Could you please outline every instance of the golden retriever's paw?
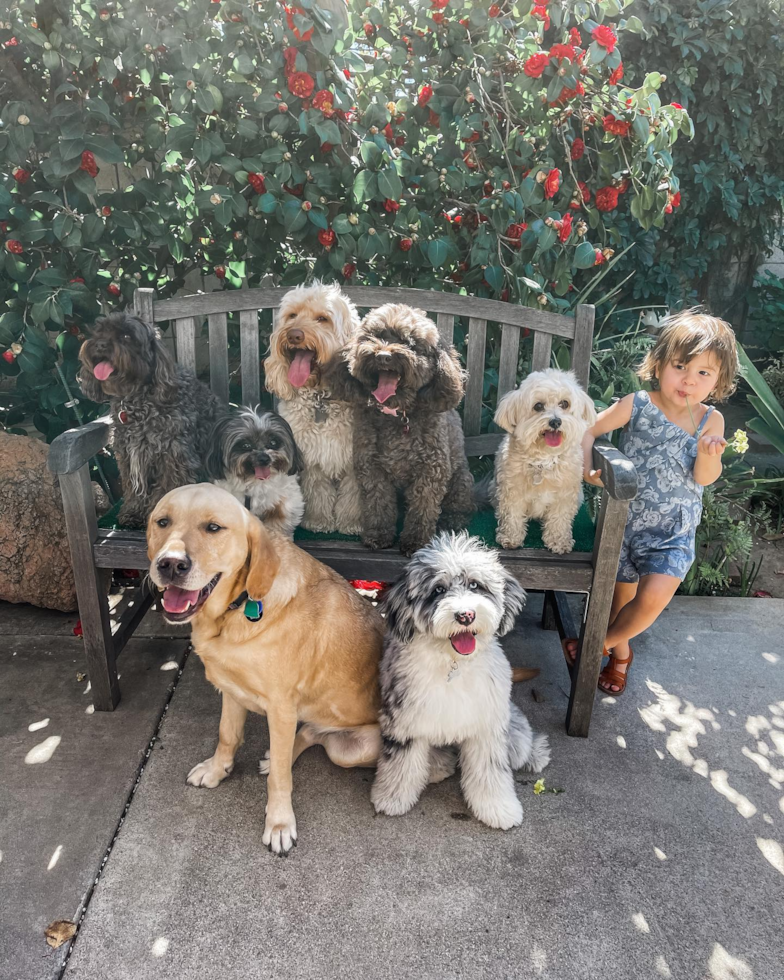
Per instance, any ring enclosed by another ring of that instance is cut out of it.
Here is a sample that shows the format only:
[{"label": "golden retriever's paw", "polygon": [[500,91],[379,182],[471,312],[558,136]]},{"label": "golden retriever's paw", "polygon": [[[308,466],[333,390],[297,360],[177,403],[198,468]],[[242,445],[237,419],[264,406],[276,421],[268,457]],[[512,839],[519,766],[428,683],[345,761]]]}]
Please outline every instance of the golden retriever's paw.
[{"label": "golden retriever's paw", "polygon": [[278,816],[268,813],[266,817],[262,841],[273,853],[279,856],[286,856],[297,843],[297,837],[296,820],[292,810],[288,816],[284,815]]},{"label": "golden retriever's paw", "polygon": [[214,756],[192,767],[185,782],[196,787],[207,788],[215,788],[233,771],[233,764],[227,767],[217,762]]},{"label": "golden retriever's paw", "polygon": [[260,775],[264,776],[268,776],[270,771],[270,749],[266,750],[263,758],[259,762],[258,770]]}]

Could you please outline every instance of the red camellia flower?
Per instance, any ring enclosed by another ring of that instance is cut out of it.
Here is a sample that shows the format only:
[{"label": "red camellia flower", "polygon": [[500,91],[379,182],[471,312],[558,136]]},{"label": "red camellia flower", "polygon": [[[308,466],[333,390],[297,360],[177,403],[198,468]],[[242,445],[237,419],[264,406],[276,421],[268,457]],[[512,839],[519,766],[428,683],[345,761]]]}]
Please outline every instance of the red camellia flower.
[{"label": "red camellia flower", "polygon": [[327,153],[331,152],[333,148],[333,144],[329,143],[330,142],[321,143],[320,150],[323,153]]},{"label": "red camellia flower", "polygon": [[560,185],[560,171],[557,169],[551,169],[548,173],[543,185],[545,196],[547,198],[553,198],[559,189]]},{"label": "red camellia flower", "polygon": [[309,41],[313,34],[313,28],[309,29],[303,34],[300,33],[294,22],[294,14],[304,15],[304,11],[301,7],[296,6],[292,7],[284,7],[286,14],[286,18],[288,26],[297,40],[304,41]]},{"label": "red camellia flower", "polygon": [[576,56],[575,48],[569,44],[561,44],[559,43],[552,46],[549,53],[550,58],[557,58],[559,62],[560,62],[566,59],[572,62],[575,60]]},{"label": "red camellia flower", "polygon": [[214,268],[214,273],[217,278],[221,280],[225,279],[226,274],[226,270],[224,266],[220,265],[215,267]]},{"label": "red camellia flower", "polygon": [[349,279],[353,275],[356,270],[356,265],[353,263],[346,263],[342,269],[342,274],[345,279]]},{"label": "red camellia flower", "polygon": [[292,46],[283,49],[284,63],[284,72],[287,76],[291,74],[295,71],[295,65],[297,54],[297,49]]},{"label": "red camellia flower", "polygon": [[322,89],[314,95],[311,103],[313,108],[320,110],[326,115],[331,114],[334,108],[334,95],[330,90]]},{"label": "red camellia flower", "polygon": [[603,127],[606,132],[623,137],[628,136],[630,129],[630,123],[626,121],[618,119],[613,114],[609,114],[603,117]]},{"label": "red camellia flower", "polygon": [[289,89],[296,97],[304,99],[310,97],[315,87],[315,82],[312,76],[306,72],[293,72],[288,79],[288,85]]},{"label": "red camellia flower", "polygon": [[94,155],[89,151],[82,152],[80,168],[93,178],[97,176],[99,169],[97,166]]},{"label": "red camellia flower", "polygon": [[674,208],[680,207],[681,202],[681,194],[679,191],[673,195],[671,195],[670,200]]},{"label": "red camellia flower", "polygon": [[400,203],[392,199],[386,199],[384,205],[384,209],[388,212],[392,213],[396,213],[400,208]]},{"label": "red camellia flower", "polygon": [[435,10],[441,10],[445,9],[448,5],[451,0],[431,0],[431,8]]},{"label": "red camellia flower", "polygon": [[591,35],[598,45],[605,48],[609,54],[614,51],[617,41],[617,37],[613,29],[609,25],[600,24],[594,28]]},{"label": "red camellia flower", "polygon": [[104,217],[108,217],[112,214],[112,210],[111,207],[107,206],[103,206],[101,209],[101,213]]},{"label": "red camellia flower", "polygon": [[570,30],[569,41],[573,46],[577,47],[581,46],[582,42],[581,36],[578,28],[573,26]]},{"label": "red camellia flower", "polygon": [[18,46],[19,43],[17,37],[11,37],[8,41],[4,43],[3,47],[13,47]]},{"label": "red camellia flower", "polygon": [[608,185],[597,190],[595,196],[595,205],[599,211],[608,212],[613,210],[617,207],[619,192],[617,188]]},{"label": "red camellia flower", "polygon": [[399,246],[400,250],[407,252],[412,248],[413,242],[412,238],[404,238],[400,240]]},{"label": "red camellia flower", "polygon": [[566,87],[561,90],[561,93],[557,101],[549,104],[552,106],[561,105],[578,96],[584,95],[585,91],[582,83],[578,81],[575,89]]},{"label": "red camellia flower", "polygon": [[543,29],[548,30],[551,25],[550,18],[546,7],[541,3],[534,6],[531,12],[532,15],[538,19],[543,21]]},{"label": "red camellia flower", "polygon": [[318,239],[328,252],[337,241],[337,236],[333,229],[326,229],[318,231]]},{"label": "red camellia flower", "polygon": [[526,75],[533,78],[540,78],[545,69],[549,64],[549,55],[543,52],[539,52],[530,56],[526,61],[523,70]]},{"label": "red camellia flower", "polygon": [[258,194],[263,194],[266,192],[265,179],[261,173],[254,172],[248,174],[248,181],[254,191]]},{"label": "red camellia flower", "polygon": [[578,181],[578,188],[581,194],[583,203],[588,204],[591,199],[591,192],[587,184],[583,181]]},{"label": "red camellia flower", "polygon": [[492,4],[488,10],[488,15],[492,18],[498,17],[500,15],[501,11],[500,7],[496,4]]},{"label": "red camellia flower", "polygon": [[597,248],[595,251],[595,261],[593,265],[598,266],[605,263],[606,258],[601,250]]},{"label": "red camellia flower", "polygon": [[428,124],[432,127],[438,127],[440,124],[440,116],[431,109],[430,108],[429,113]]},{"label": "red camellia flower", "polygon": [[15,357],[13,353],[9,348],[3,352],[2,356],[5,361],[10,364],[14,364]]},{"label": "red camellia flower", "polygon": [[523,233],[527,228],[527,223],[513,223],[508,226],[504,235],[510,240],[510,246],[518,250],[521,246],[520,240]]},{"label": "red camellia flower", "polygon": [[445,17],[443,13],[439,12],[433,12],[432,15],[432,20],[437,24],[441,24],[445,23]]},{"label": "red camellia flower", "polygon": [[17,183],[22,184],[29,180],[30,176],[30,172],[23,168],[19,167],[13,171],[13,176]]},{"label": "red camellia flower", "polygon": [[369,22],[364,22],[363,29],[365,34],[367,38],[371,38],[375,32],[375,28],[373,24]]},{"label": "red camellia flower", "polygon": [[1,233],[5,234],[8,230],[8,225],[6,221],[0,221],[0,233]]},{"label": "red camellia flower", "polygon": [[585,142],[579,137],[574,139],[571,148],[571,159],[574,161],[580,160],[583,156],[585,151]]},{"label": "red camellia flower", "polygon": [[399,147],[403,147],[405,144],[406,138],[404,134],[400,134],[394,139],[395,146]]},{"label": "red camellia flower", "polygon": [[392,125],[389,122],[382,131],[383,134],[387,140],[393,140],[395,135]]},{"label": "red camellia flower", "polygon": [[112,283],[107,287],[107,291],[111,296],[116,297],[120,296],[121,292],[120,286],[116,283]]},{"label": "red camellia flower", "polygon": [[677,109],[683,109],[683,106],[677,103],[671,103],[671,107],[673,107]]},{"label": "red camellia flower", "polygon": [[609,77],[608,81],[609,85],[616,85],[623,79],[624,71],[623,63],[620,63],[617,68],[613,71]]},{"label": "red camellia flower", "polygon": [[418,97],[418,106],[426,106],[429,102],[433,94],[433,90],[431,85],[425,84],[420,91]]},{"label": "red camellia flower", "polygon": [[560,242],[565,243],[569,238],[572,231],[572,224],[573,218],[571,214],[567,212],[563,217],[561,221],[561,224],[558,235]]},{"label": "red camellia flower", "polygon": [[17,240],[8,240],[5,244],[7,251],[12,254],[22,254],[24,250],[22,243]]},{"label": "red camellia flower", "polygon": [[80,277],[75,277],[69,280],[70,283],[82,284],[86,284],[84,278]]}]

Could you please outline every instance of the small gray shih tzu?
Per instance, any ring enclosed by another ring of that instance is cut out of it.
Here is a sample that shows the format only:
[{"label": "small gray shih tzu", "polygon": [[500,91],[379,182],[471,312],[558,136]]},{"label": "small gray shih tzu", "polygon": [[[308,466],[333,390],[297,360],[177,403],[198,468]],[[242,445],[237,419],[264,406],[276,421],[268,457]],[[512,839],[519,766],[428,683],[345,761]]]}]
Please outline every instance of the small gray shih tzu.
[{"label": "small gray shih tzu", "polygon": [[211,482],[227,490],[242,503],[270,529],[276,530],[291,538],[304,513],[304,502],[297,475],[302,470],[303,462],[291,429],[285,419],[274,413],[257,408],[243,408],[236,414],[227,414],[218,420],[212,432],[210,449],[205,461]]},{"label": "small gray shih tzu", "polygon": [[221,407],[218,399],[189,369],[177,363],[163,342],[157,328],[128,313],[114,313],[97,320],[80,351],[81,371],[78,379],[83,395],[99,404],[108,401],[114,422],[113,446],[117,459],[124,499],[119,514],[119,523],[124,526],[143,527],[158,501],[169,491],[182,485],[199,482],[203,477],[202,460],[208,448],[208,436]]},{"label": "small gray shih tzu", "polygon": [[541,519],[544,546],[556,553],[571,552],[574,545],[572,525],[582,500],[583,460],[582,440],[586,430],[597,420],[593,402],[580,385],[573,373],[550,368],[530,374],[519,387],[505,395],[498,404],[494,422],[509,433],[502,441],[495,459],[494,499],[497,522],[497,543],[504,549],[520,548],[524,543],[529,519]]},{"label": "small gray shih tzu", "polygon": [[534,735],[524,714],[511,700],[513,672],[497,638],[510,632],[526,598],[522,587],[501,565],[496,554],[466,532],[441,534],[412,557],[401,579],[384,598],[387,626],[381,665],[382,707],[380,717],[383,744],[371,797],[376,810],[389,815],[403,814],[415,805],[432,775],[434,748],[441,751],[442,778],[448,774],[446,749],[458,747],[463,795],[475,817],[493,828],[507,829],[522,823],[522,807],[515,791],[513,769],[525,768],[538,772],[549,763],[550,751],[546,735]]}]

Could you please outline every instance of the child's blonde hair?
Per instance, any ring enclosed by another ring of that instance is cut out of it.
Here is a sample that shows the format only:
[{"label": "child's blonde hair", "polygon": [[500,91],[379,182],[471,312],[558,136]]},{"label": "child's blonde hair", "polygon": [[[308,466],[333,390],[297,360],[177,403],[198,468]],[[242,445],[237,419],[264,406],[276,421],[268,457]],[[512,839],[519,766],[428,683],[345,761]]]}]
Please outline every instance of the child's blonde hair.
[{"label": "child's blonde hair", "polygon": [[663,321],[655,344],[647,353],[637,372],[642,381],[654,381],[665,364],[673,362],[687,363],[700,354],[711,353],[719,363],[718,380],[709,398],[722,402],[735,390],[739,364],[735,335],[730,325],[719,318],[707,314],[699,308],[693,308],[669,316]]}]

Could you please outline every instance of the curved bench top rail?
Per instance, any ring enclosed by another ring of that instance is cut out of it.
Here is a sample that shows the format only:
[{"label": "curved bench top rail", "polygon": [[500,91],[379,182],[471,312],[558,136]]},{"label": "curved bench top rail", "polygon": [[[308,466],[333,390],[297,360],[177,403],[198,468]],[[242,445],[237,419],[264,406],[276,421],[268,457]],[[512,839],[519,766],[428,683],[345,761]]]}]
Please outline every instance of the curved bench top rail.
[{"label": "curved bench top rail", "polygon": [[[427,312],[466,316],[527,328],[531,331],[573,339],[575,334],[575,320],[570,317],[498,301],[439,291],[386,287],[356,287],[343,290],[358,307],[377,307],[392,302],[406,304],[423,309]],[[280,287],[263,287],[255,289],[222,291],[153,301],[153,315],[155,322],[191,317],[201,317],[212,314],[276,308],[288,289]]]}]

